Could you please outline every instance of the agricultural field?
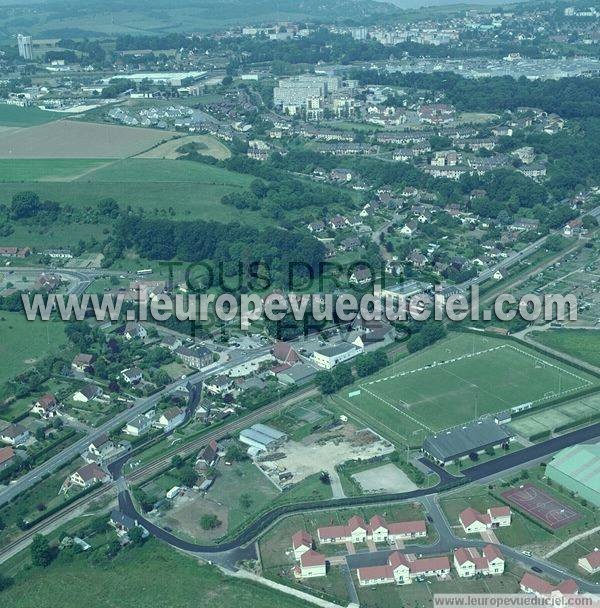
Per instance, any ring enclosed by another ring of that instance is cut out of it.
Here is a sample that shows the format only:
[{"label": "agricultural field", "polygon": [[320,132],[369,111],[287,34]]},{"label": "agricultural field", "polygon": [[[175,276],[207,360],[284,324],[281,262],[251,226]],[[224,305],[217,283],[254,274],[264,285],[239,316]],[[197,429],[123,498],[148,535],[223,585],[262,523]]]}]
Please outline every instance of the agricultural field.
[{"label": "agricultural field", "polygon": [[70,181],[75,179],[88,172],[99,168],[111,161],[94,159],[0,159],[0,182]]},{"label": "agricultural field", "polygon": [[[44,124],[64,117],[64,114],[42,110],[36,107],[21,107],[5,104],[0,104],[0,125],[7,127],[29,127]],[[3,134],[0,129],[0,136]]]},{"label": "agricultural field", "polygon": [[195,144],[199,153],[207,156],[211,156],[219,160],[223,160],[231,157],[231,153],[227,147],[217,139],[210,135],[191,135],[169,141],[147,151],[139,155],[140,158],[178,159],[182,154],[178,150],[183,146],[189,144]]},{"label": "agricultural field", "polygon": [[515,418],[510,424],[513,431],[522,436],[528,438],[550,434],[561,428],[572,429],[579,425],[592,422],[600,417],[600,393],[595,393],[549,408],[545,408],[537,412],[534,410],[530,413]]},{"label": "agricultural field", "polygon": [[[97,170],[88,170],[78,179],[60,182],[48,181],[0,182],[0,202],[9,203],[13,194],[26,190],[31,190],[37,193],[42,200],[49,199],[77,206],[92,205],[105,198],[113,197],[122,206],[142,207],[149,215],[154,213],[163,218],[167,212],[175,219],[207,219],[224,222],[238,221],[256,225],[266,225],[271,221],[255,211],[237,209],[222,204],[221,199],[224,195],[247,188],[252,181],[251,177],[209,165],[188,161],[141,158],[132,158],[97,166]],[[19,245],[25,238],[19,239],[18,231],[28,229],[17,225],[12,235],[0,238],[0,244]],[[54,226],[44,230],[59,231],[61,226]],[[91,229],[98,238],[98,230],[92,225]],[[31,245],[31,240],[22,244]],[[34,228],[43,232],[44,228]]]},{"label": "agricultural field", "polygon": [[556,330],[535,332],[528,334],[530,338],[555,350],[560,351],[587,362],[600,368],[600,330],[596,330],[554,329]]},{"label": "agricultural field", "polygon": [[59,321],[50,321],[46,322],[39,320],[30,323],[22,313],[0,311],[0,357],[2,364],[0,371],[0,383],[33,366],[39,359],[48,354],[57,352],[63,348],[67,341],[64,331],[65,325]]},{"label": "agricultural field", "polygon": [[82,158],[101,159],[124,158],[135,155],[172,138],[174,133],[151,129],[140,129],[122,126],[65,120],[59,120],[29,128],[0,133],[0,158],[21,159],[33,159]]},{"label": "agricultural field", "polygon": [[447,338],[420,352],[407,357],[335,395],[332,399],[333,404],[342,412],[366,426],[372,426],[394,443],[405,442],[414,437],[422,439],[423,435],[439,431],[486,414],[491,414],[529,402],[535,405],[560,397],[574,394],[578,391],[596,385],[597,379],[566,364],[540,355],[522,346],[506,340],[472,334],[453,334]]},{"label": "agricultural field", "polygon": [[299,608],[307,605],[303,601],[280,593],[266,587],[224,576],[214,567],[200,564],[191,557],[185,556],[154,540],[149,540],[143,546],[121,551],[112,561],[100,556],[102,548],[89,554],[80,554],[73,558],[60,556],[47,568],[29,568],[16,576],[15,584],[3,593],[3,601],[15,608],[30,608],[42,606],[61,606],[65,608],[77,608],[85,604],[97,608],[110,608],[127,605],[132,608],[145,608],[150,605],[158,607],[183,608],[198,604],[198,598],[210,598],[210,605],[214,608],[228,608],[241,602],[245,605],[266,608]]}]

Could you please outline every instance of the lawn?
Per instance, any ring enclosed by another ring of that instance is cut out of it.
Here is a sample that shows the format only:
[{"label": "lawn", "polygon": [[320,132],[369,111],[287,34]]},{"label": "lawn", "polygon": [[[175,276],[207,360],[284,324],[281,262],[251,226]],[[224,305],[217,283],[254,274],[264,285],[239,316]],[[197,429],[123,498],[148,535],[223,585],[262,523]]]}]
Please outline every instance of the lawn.
[{"label": "lawn", "polygon": [[[395,443],[421,439],[425,435],[442,430],[486,414],[490,414],[529,402],[535,405],[558,397],[567,396],[597,383],[597,379],[556,360],[539,355],[533,351],[509,341],[475,335],[453,334],[447,338],[418,353],[408,356],[371,377],[343,390],[333,398],[333,404],[340,411],[366,425],[373,426]],[[351,393],[358,390],[361,394],[350,397]]]},{"label": "lawn", "polygon": [[39,320],[32,322],[28,321],[23,313],[0,311],[0,359],[3,363],[0,367],[0,383],[5,381],[28,368],[34,366],[37,361],[45,355],[62,350],[66,342],[66,337],[64,332],[65,324],[59,321],[50,321],[46,322]]},{"label": "lawn", "polygon": [[28,107],[24,108],[6,104],[0,104],[0,125],[11,127],[28,127],[42,124],[62,118],[65,114],[42,110],[36,107]]},{"label": "lawn", "polygon": [[557,329],[552,331],[536,332],[529,334],[534,340],[558,351],[560,351],[587,362],[600,368],[600,331],[594,330]]},{"label": "lawn", "polygon": [[3,603],[14,608],[38,608],[42,606],[60,606],[64,608],[78,608],[82,606],[92,606],[96,608],[113,608],[117,606],[127,606],[131,608],[187,608],[194,605],[209,605],[213,608],[229,608],[233,606],[260,606],[264,608],[298,608],[306,606],[305,602],[253,583],[226,577],[215,568],[207,565],[200,565],[195,559],[183,555],[154,540],[148,540],[144,546],[125,550],[112,560],[102,559],[96,550],[89,555],[79,555],[74,558],[60,557],[46,569],[32,568],[17,576],[15,584],[3,593]]},{"label": "lawn", "polygon": [[600,583],[600,573],[592,576],[576,566],[578,559],[592,552],[600,546],[600,531],[583,538],[576,540],[571,544],[552,556],[551,561],[555,563],[560,564],[573,571],[579,573],[585,577],[590,578],[593,582]]},{"label": "lawn", "polygon": [[83,159],[76,158],[72,159],[0,159],[0,182],[70,181],[80,176],[84,173],[98,168],[112,161],[104,159]]}]

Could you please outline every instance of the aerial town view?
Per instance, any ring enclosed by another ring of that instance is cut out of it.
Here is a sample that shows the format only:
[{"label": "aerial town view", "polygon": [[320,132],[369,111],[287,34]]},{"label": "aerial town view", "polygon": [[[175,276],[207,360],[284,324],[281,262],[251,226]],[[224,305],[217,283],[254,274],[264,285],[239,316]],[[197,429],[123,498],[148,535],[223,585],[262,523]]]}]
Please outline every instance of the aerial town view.
[{"label": "aerial town view", "polygon": [[600,607],[600,0],[0,0],[0,606],[15,608],[331,608]]}]

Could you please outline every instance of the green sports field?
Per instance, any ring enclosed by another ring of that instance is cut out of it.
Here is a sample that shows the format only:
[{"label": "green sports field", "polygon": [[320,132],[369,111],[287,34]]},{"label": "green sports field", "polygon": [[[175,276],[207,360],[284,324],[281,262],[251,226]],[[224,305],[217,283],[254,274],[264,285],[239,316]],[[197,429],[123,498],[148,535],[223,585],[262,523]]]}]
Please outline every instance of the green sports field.
[{"label": "green sports field", "polygon": [[[453,334],[428,349],[407,357],[336,395],[333,399],[335,405],[349,416],[368,426],[372,426],[394,442],[421,440],[423,436],[470,420],[485,414],[490,414],[530,402],[534,406],[555,398],[572,395],[597,383],[594,377],[558,361],[545,357],[516,343],[491,337],[467,334]],[[349,396],[356,391],[360,391],[359,395]]]}]

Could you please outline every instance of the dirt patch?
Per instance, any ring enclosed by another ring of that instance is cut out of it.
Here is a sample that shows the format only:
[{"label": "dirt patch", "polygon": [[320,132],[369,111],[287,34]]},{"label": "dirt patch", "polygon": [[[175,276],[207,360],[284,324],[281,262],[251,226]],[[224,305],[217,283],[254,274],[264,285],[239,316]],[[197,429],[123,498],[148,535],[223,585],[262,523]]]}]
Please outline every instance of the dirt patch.
[{"label": "dirt patch", "polygon": [[312,435],[306,438],[301,442],[289,441],[279,450],[283,457],[271,462],[260,462],[259,465],[276,483],[280,473],[288,472],[292,474],[291,483],[297,483],[309,476],[326,470],[331,473],[335,472],[335,466],[350,460],[367,460],[390,453],[394,450],[394,446],[371,431],[357,431],[350,425],[344,425],[343,429],[337,429],[333,432]]},{"label": "dirt patch", "polygon": [[393,464],[391,463],[385,465],[357,473],[352,476],[361,486],[365,492],[387,492],[392,493],[413,491],[419,487],[411,481],[405,473]]},{"label": "dirt patch", "polygon": [[41,125],[7,132],[0,132],[0,158],[25,159],[31,158],[42,159],[65,158],[124,158],[138,154],[174,136],[175,132],[167,132],[154,129],[147,129],[64,120],[60,120]]},{"label": "dirt patch", "polygon": [[231,158],[231,153],[227,147],[215,138],[209,135],[194,135],[192,136],[187,136],[166,142],[139,155],[140,158],[176,159],[182,156],[182,153],[177,151],[183,146],[190,143],[200,144],[199,153],[206,156],[210,156],[220,160]]},{"label": "dirt patch", "polygon": [[[227,508],[197,492],[189,491],[186,494],[175,499],[173,507],[161,517],[154,518],[157,525],[166,526],[177,530],[190,537],[199,541],[213,540],[226,534],[228,527],[228,519]],[[213,530],[204,530],[200,524],[201,517],[206,514],[216,515],[222,523],[219,527]]]}]

